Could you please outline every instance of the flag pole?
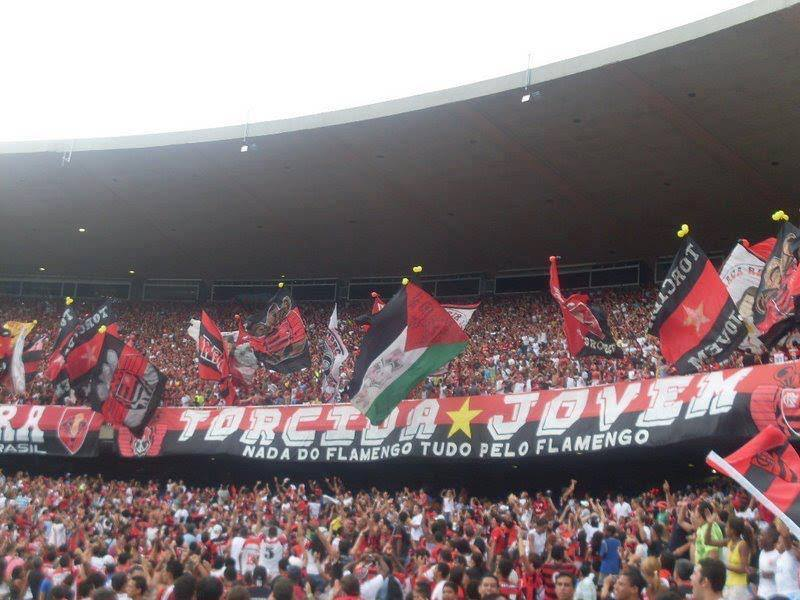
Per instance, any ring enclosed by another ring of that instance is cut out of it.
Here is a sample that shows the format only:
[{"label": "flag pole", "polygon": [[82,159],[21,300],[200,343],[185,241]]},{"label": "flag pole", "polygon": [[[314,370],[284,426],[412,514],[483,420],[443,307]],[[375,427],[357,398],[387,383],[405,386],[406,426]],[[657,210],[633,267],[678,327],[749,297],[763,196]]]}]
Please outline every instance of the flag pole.
[{"label": "flag pole", "polygon": [[730,465],[726,460],[712,450],[707,456],[706,461],[712,466],[735,481],[776,516],[780,518],[795,537],[800,541],[800,527],[789,518],[784,512],[759,490],[737,470]]}]

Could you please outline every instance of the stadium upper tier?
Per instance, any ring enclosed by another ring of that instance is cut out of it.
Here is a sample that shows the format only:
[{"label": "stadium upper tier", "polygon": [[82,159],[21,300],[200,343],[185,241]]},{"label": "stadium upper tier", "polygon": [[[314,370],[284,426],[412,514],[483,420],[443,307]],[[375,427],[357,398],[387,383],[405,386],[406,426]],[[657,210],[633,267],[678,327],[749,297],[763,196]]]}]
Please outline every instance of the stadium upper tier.
[{"label": "stadium upper tier", "polygon": [[526,73],[397,101],[279,122],[249,124],[246,153],[241,150],[244,127],[123,138],[0,144],[0,273],[87,276],[120,277],[132,270],[140,277],[261,278],[288,272],[299,276],[342,276],[397,273],[421,261],[430,272],[489,272],[544,263],[549,254],[560,254],[569,262],[602,262],[669,254],[674,248],[674,226],[687,221],[708,252],[725,248],[740,235],[757,238],[770,232],[769,211],[791,208],[800,186],[791,168],[800,161],[796,43],[800,7],[789,1],[763,0],[661,34],[534,70],[529,102],[521,102]]}]

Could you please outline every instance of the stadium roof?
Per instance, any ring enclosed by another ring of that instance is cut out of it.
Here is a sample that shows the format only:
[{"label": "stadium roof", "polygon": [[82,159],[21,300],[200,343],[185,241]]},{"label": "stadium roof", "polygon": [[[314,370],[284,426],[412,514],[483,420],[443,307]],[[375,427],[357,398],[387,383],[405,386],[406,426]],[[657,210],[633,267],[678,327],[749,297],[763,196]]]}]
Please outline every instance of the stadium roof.
[{"label": "stadium roof", "polygon": [[501,270],[545,265],[548,254],[561,253],[566,263],[616,261],[669,254],[676,247],[675,228],[682,222],[691,223],[694,237],[709,251],[725,248],[739,236],[760,237],[775,229],[767,216],[775,209],[795,210],[800,183],[793,170],[800,161],[800,51],[800,7],[793,1],[762,0],[658,35],[535,70],[529,103],[520,102],[525,73],[402,100],[290,120],[249,125],[248,152],[241,153],[243,127],[120,138],[0,144],[0,274],[36,274],[42,265],[53,275],[120,277],[133,268],[141,277],[264,278],[275,276],[343,276],[396,274],[419,262],[431,273]]}]

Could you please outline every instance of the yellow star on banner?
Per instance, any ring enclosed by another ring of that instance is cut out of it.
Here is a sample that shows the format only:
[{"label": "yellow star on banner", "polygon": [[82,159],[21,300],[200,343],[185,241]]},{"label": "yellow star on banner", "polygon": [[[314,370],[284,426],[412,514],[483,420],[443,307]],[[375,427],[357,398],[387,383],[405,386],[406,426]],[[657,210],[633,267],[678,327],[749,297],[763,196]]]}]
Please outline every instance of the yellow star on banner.
[{"label": "yellow star on banner", "polygon": [[448,433],[448,438],[452,437],[457,431],[463,431],[467,437],[471,438],[471,429],[470,424],[473,419],[483,412],[482,410],[470,410],[469,404],[470,400],[468,396],[458,411],[448,411],[447,414],[453,422]]}]

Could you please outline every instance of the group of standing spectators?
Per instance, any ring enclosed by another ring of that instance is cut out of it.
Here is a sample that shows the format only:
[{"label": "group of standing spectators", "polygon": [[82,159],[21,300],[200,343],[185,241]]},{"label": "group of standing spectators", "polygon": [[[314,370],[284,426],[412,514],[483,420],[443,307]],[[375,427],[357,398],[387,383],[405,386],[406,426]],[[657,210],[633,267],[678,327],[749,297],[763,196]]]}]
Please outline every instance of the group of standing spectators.
[{"label": "group of standing spectators", "polygon": [[559,492],[525,490],[496,499],[470,495],[464,490],[350,489],[339,478],[295,483],[287,479],[241,486],[193,487],[180,481],[140,482],[67,475],[55,478],[18,473],[0,478],[0,598],[14,600],[335,600],[573,600],[696,600],[761,598],[797,600],[800,596],[800,546],[787,527],[740,490],[715,483],[673,491],[668,483],[630,495],[590,495],[574,479]]}]

